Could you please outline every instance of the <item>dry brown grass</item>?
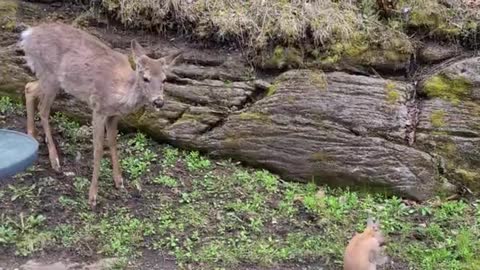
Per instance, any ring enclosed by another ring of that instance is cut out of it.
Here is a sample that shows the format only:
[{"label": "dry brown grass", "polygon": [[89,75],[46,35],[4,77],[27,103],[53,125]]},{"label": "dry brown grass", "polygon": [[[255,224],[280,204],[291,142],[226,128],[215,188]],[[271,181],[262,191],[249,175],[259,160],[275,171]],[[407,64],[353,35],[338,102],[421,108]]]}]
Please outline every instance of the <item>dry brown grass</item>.
[{"label": "dry brown grass", "polygon": [[[411,34],[411,29],[420,29],[430,37],[455,38],[466,36],[471,32],[478,31],[479,10],[468,6],[465,0],[398,0],[394,15],[387,20],[379,16],[375,0],[320,0],[316,1],[298,0],[253,0],[247,1],[223,0],[102,0],[105,8],[117,16],[126,25],[163,31],[174,28],[182,30],[196,37],[237,43],[251,52],[272,51],[277,46],[302,48],[313,47],[323,53],[332,51],[339,55],[361,53],[368,49],[394,51],[408,54],[412,49],[412,44],[407,34]],[[410,8],[409,16],[402,14],[402,8]],[[338,53],[339,44],[346,44],[342,52]],[[452,6],[446,6],[447,1]]]}]

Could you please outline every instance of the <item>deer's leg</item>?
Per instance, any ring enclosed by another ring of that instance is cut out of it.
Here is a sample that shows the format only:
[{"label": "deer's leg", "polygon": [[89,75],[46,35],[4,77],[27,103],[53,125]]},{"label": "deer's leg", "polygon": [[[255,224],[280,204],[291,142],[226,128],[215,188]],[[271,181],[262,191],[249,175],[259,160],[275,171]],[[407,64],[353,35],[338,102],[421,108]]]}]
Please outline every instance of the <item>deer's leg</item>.
[{"label": "deer's leg", "polygon": [[39,89],[38,85],[38,81],[33,81],[35,82],[30,82],[26,84],[25,89],[26,108],[27,114],[27,134],[35,138],[35,125],[34,121],[35,113],[35,98],[37,97]]},{"label": "deer's leg", "polygon": [[101,160],[103,156],[103,145],[105,137],[105,131],[106,117],[99,114],[93,111],[93,149],[94,147],[93,171],[92,178],[89,193],[89,203],[92,208],[96,206],[96,202],[98,190],[98,181],[100,170]]},{"label": "deer's leg", "polygon": [[[38,96],[40,97],[39,110],[41,121],[45,134],[45,138],[47,145],[49,153],[49,157],[50,161],[52,167],[55,171],[60,172],[60,163],[57,150],[52,136],[49,121],[50,110],[54,100],[56,96],[56,90],[52,89],[52,91],[44,91]],[[43,87],[42,85],[38,85],[37,87]]]},{"label": "deer's leg", "polygon": [[117,145],[118,123],[119,117],[115,116],[112,116],[107,119],[106,127],[107,135],[107,139],[110,151],[113,170],[113,176],[115,183],[116,188],[124,188],[122,176],[118,158]]}]

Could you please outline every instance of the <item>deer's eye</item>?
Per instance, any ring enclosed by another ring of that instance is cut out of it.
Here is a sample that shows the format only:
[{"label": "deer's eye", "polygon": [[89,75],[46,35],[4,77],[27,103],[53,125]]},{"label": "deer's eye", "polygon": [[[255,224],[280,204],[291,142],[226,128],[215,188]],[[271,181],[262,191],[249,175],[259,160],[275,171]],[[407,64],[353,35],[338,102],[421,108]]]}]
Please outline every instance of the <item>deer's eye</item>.
[{"label": "deer's eye", "polygon": [[147,83],[151,82],[150,81],[150,79],[146,77],[143,77],[143,81]]}]

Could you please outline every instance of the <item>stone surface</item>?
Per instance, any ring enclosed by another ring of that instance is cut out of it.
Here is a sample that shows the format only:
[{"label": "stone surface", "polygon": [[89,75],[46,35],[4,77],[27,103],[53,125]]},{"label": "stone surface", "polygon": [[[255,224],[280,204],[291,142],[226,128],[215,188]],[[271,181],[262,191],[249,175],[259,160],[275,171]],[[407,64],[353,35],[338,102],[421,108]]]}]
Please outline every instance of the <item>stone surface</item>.
[{"label": "stone surface", "polygon": [[278,88],[274,94],[257,102],[246,111],[230,115],[223,125],[199,137],[193,145],[222,156],[233,156],[250,164],[263,166],[279,173],[287,178],[308,181],[326,182],[335,185],[353,185],[386,188],[400,194],[423,200],[433,194],[436,185],[434,162],[428,154],[407,146],[403,142],[408,121],[406,101],[412,89],[409,85],[397,82],[392,90],[399,93],[397,101],[388,101],[388,81],[361,76],[348,75],[343,73],[333,73],[325,75],[320,72],[303,70],[287,72],[277,79]]},{"label": "stone surface", "polygon": [[459,55],[465,51],[460,47],[450,45],[452,44],[444,45],[439,44],[432,42],[428,42],[423,45],[421,49],[419,49],[418,54],[418,58],[421,62],[429,64],[438,63],[442,61],[453,57]]},{"label": "stone surface", "polygon": [[470,84],[468,95],[458,102],[453,103],[447,99],[436,98],[423,100],[420,104],[421,110],[417,130],[417,147],[438,156],[440,160],[440,171],[444,177],[451,181],[465,186],[477,194],[480,190],[480,141],[480,57],[474,57],[455,61],[443,66],[431,74],[431,76],[441,75],[451,78],[463,78]]},{"label": "stone surface", "polygon": [[108,259],[103,259],[96,262],[90,264],[82,263],[78,263],[64,262],[60,261],[58,262],[48,263],[32,260],[27,261],[27,262],[19,267],[19,270],[74,270],[72,269],[81,270],[102,270],[111,269],[115,264],[118,259],[110,258]]}]

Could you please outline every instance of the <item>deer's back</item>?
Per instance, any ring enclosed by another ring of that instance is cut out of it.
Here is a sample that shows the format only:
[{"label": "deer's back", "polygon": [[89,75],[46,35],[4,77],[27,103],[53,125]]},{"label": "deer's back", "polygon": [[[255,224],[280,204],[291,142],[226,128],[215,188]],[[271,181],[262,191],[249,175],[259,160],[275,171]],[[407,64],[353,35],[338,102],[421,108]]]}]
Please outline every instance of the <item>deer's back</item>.
[{"label": "deer's back", "polygon": [[94,93],[102,89],[106,90],[116,88],[116,84],[121,84],[127,79],[131,69],[126,56],[113,50],[92,35],[71,26],[61,23],[47,23],[30,28],[23,32],[21,45],[25,53],[27,63],[39,79],[58,84],[57,86],[85,101]]}]

